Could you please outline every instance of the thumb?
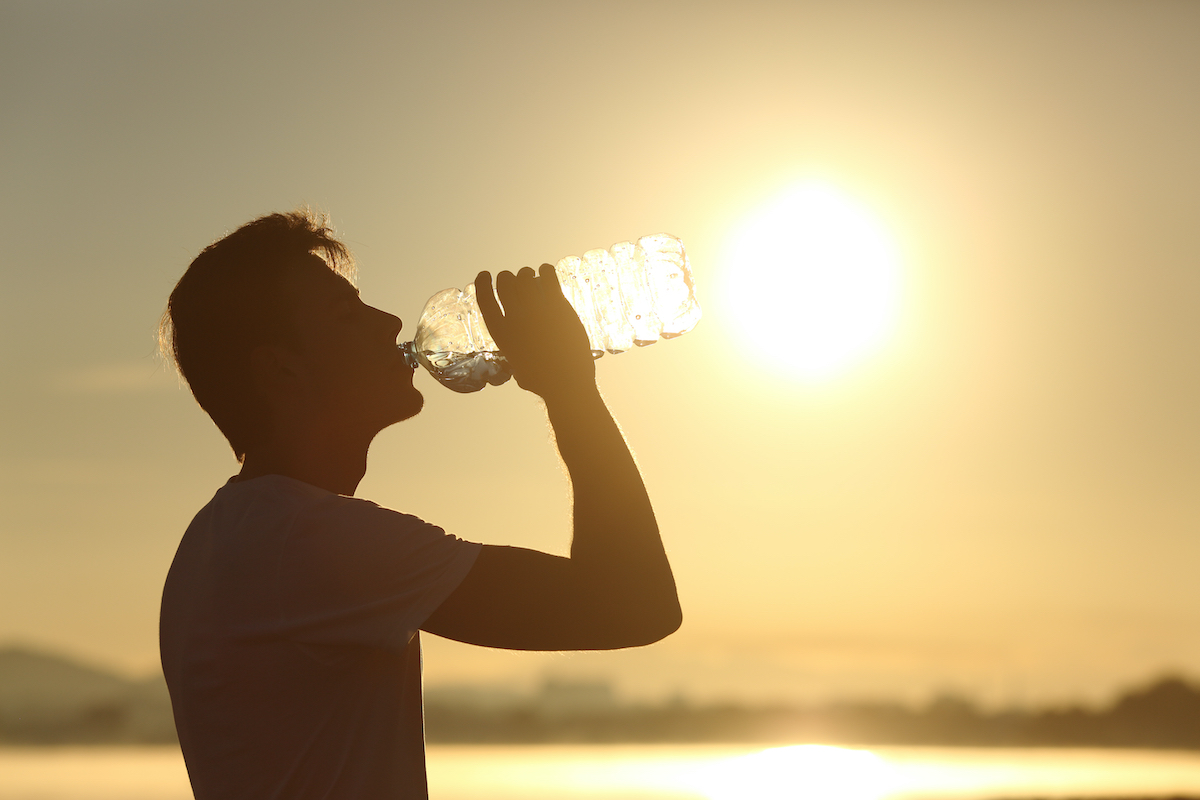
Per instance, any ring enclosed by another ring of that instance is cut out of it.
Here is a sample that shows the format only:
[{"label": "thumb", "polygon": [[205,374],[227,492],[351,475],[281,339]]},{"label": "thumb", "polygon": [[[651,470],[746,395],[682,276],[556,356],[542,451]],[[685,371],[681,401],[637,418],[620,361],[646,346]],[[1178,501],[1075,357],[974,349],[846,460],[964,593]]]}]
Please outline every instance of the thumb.
[{"label": "thumb", "polygon": [[480,271],[475,279],[476,300],[486,326],[493,339],[495,339],[497,330],[503,327],[504,322],[503,315],[494,291],[491,274],[487,271]]}]

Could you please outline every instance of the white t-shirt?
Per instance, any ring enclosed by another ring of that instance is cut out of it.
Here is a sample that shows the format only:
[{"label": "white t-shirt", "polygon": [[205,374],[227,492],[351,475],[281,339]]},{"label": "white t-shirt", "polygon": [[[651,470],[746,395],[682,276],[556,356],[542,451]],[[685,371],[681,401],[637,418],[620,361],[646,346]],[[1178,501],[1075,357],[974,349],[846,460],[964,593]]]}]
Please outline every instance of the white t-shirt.
[{"label": "white t-shirt", "polygon": [[404,800],[427,797],[421,694],[419,627],[466,575],[481,548],[416,518],[280,476],[227,483],[195,517],[179,546],[164,588],[160,621],[160,650],[181,745],[197,800]]}]

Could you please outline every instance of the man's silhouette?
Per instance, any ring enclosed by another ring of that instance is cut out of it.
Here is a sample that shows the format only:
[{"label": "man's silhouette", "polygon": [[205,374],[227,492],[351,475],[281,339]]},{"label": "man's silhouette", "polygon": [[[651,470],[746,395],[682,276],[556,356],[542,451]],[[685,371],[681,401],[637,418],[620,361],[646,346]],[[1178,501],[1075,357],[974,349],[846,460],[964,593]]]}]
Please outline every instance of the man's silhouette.
[{"label": "man's silhouette", "polygon": [[[611,649],[652,643],[674,631],[682,621],[674,583],[648,498],[633,460],[598,391],[586,336],[549,266],[496,277],[482,271],[475,282],[485,320],[521,387],[542,397],[573,491],[573,532],[569,559],[526,549],[470,543],[416,518],[352,497],[365,471],[368,447],[379,430],[418,414],[423,402],[397,344],[401,320],[362,302],[352,283],[350,255],[320,219],[298,212],[260,217],[201,252],[172,293],[162,327],[163,340],[199,402],[228,439],[242,467],[196,516],[180,543],[163,592],[160,628],[161,657],[192,786],[198,800],[321,798],[355,800],[427,797],[421,703],[419,630],[483,646],[529,650]],[[461,485],[486,485],[488,476],[465,473],[423,480],[428,490],[455,497]],[[468,447],[488,447],[489,433],[463,421]]]}]

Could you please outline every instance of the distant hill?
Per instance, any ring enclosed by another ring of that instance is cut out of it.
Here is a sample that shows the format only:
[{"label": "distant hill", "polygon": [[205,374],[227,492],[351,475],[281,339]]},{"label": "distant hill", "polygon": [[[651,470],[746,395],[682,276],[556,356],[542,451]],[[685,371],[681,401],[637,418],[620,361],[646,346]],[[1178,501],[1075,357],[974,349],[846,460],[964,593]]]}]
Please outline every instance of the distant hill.
[{"label": "distant hill", "polygon": [[131,680],[69,658],[20,647],[0,647],[0,744],[114,743],[171,743],[176,739],[168,692],[161,676],[139,681]]}]

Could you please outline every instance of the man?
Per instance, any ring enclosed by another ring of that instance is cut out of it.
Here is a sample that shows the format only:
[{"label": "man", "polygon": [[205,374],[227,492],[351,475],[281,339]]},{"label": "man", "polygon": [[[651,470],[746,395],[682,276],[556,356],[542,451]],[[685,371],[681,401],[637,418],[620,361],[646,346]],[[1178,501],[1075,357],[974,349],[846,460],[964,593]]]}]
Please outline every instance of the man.
[{"label": "man", "polygon": [[352,497],[365,471],[368,446],[380,429],[417,415],[424,401],[396,344],[402,321],[363,303],[353,285],[350,255],[320,219],[298,212],[260,217],[202,251],[172,292],[160,333],[197,399],[228,439],[242,467],[188,526],[165,583],[160,624],[161,654],[183,752],[196,798],[342,798],[360,800],[427,797],[421,705],[419,630],[483,646],[528,650],[608,649],[649,644],[676,630],[682,620],[674,582],[639,472],[596,387],[586,335],[548,265],[496,277],[482,271],[475,281],[484,318],[521,387],[541,397],[573,487],[573,530],[570,557],[463,541],[425,522]]}]

